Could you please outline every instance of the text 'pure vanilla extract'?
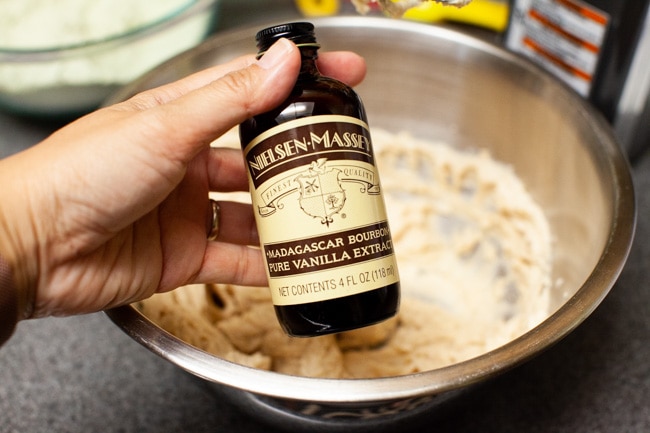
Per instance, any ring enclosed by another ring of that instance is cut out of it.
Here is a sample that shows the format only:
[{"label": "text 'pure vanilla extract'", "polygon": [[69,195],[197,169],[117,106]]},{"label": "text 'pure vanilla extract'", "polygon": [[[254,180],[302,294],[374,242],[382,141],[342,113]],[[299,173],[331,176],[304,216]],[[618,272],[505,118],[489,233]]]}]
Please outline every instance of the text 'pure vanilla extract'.
[{"label": "text 'pure vanilla extract'", "polygon": [[316,64],[318,46],[311,23],[290,23],[264,29],[256,35],[259,57],[278,39],[285,38],[296,44],[301,53],[302,63],[299,77],[289,97],[277,108],[249,119],[240,125],[240,137],[247,167],[254,210],[271,293],[277,316],[284,330],[292,336],[314,336],[344,331],[370,325],[394,316],[398,308],[400,296],[399,278],[392,240],[364,108],[358,96],[349,86],[320,74]]}]

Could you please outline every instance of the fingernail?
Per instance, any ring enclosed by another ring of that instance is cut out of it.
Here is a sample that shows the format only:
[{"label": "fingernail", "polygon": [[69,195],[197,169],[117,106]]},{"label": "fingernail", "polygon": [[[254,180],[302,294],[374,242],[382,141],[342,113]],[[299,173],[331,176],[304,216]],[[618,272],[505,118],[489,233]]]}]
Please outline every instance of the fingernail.
[{"label": "fingernail", "polygon": [[282,38],[275,42],[258,61],[258,66],[266,70],[271,69],[275,67],[283,61],[286,56],[290,53],[293,47],[291,42],[286,39]]}]

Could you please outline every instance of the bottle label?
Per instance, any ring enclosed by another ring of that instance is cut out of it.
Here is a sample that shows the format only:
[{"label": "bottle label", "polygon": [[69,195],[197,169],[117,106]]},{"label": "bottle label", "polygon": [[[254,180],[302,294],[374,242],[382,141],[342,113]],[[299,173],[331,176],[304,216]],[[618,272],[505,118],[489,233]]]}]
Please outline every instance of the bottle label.
[{"label": "bottle label", "polygon": [[386,286],[399,280],[393,247],[367,123],[353,117],[337,115],[321,115],[293,120],[270,129],[249,142],[244,150],[256,220],[263,250],[274,305],[291,305],[322,301],[357,294]]},{"label": "bottle label", "polygon": [[516,0],[513,6],[512,17],[506,40],[506,46],[513,51],[523,54],[532,59],[570,86],[582,96],[587,97],[591,90],[610,19],[608,14],[580,0]]}]

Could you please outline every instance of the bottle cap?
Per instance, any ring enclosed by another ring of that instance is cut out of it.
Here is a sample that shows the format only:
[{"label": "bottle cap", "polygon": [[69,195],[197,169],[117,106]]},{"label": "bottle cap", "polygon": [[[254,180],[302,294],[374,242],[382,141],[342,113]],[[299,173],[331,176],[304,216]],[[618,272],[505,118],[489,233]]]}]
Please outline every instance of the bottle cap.
[{"label": "bottle cap", "polygon": [[294,22],[270,27],[259,31],[256,36],[258,52],[257,58],[260,58],[278,39],[285,38],[293,42],[299,47],[304,46],[321,47],[316,41],[314,30],[314,25],[308,22]]}]

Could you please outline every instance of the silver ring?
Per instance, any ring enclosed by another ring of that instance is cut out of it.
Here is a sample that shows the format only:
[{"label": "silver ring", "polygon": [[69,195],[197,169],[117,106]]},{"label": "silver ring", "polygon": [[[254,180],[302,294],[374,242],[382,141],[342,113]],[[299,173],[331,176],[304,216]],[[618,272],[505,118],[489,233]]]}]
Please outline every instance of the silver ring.
[{"label": "silver ring", "polygon": [[208,241],[215,241],[218,237],[219,233],[220,217],[220,207],[217,201],[210,199],[210,202],[212,214],[212,219],[211,223],[210,230],[207,237]]}]

